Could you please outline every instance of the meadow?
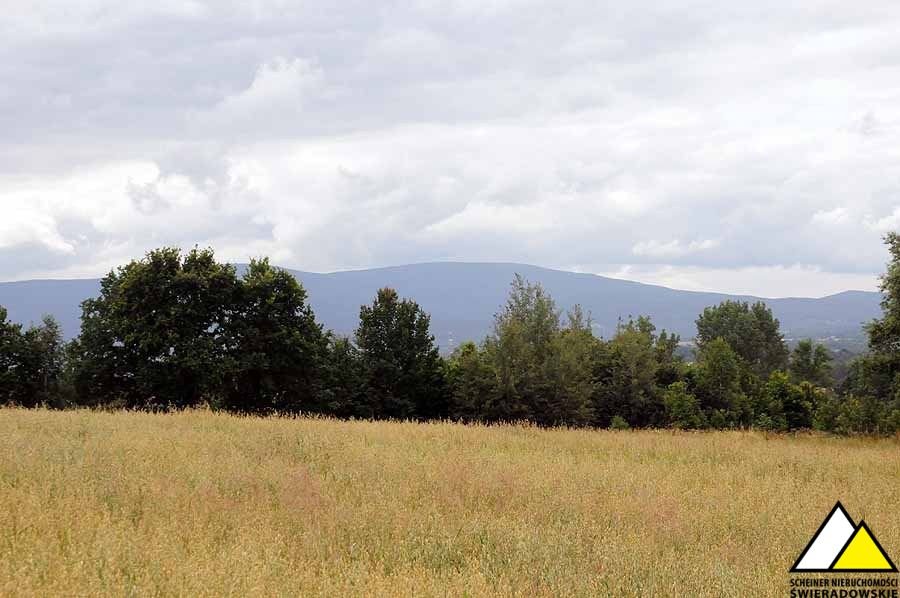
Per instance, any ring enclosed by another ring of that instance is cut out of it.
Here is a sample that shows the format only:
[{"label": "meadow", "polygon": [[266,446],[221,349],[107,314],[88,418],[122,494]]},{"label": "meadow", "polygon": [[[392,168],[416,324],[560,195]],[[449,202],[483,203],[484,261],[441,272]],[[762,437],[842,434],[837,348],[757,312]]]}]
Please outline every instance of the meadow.
[{"label": "meadow", "polygon": [[245,418],[199,410],[170,414],[0,409],[0,594],[22,596],[70,595],[407,596],[786,595],[789,567],[838,498],[855,518],[864,518],[895,562],[900,558],[900,446],[898,440],[736,432],[602,431],[332,420],[308,418]]}]

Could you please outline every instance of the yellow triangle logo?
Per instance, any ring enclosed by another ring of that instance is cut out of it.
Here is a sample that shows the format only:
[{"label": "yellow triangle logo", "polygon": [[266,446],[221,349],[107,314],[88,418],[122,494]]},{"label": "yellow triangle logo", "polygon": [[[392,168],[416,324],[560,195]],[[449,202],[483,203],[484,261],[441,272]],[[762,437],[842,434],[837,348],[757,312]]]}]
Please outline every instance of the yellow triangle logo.
[{"label": "yellow triangle logo", "polygon": [[897,567],[882,547],[868,526],[863,520],[856,525],[839,500],[813,536],[791,569],[791,573],[799,573],[898,572]]},{"label": "yellow triangle logo", "polygon": [[895,567],[872,534],[865,522],[861,522],[831,567],[833,570],[850,571],[896,571]]}]

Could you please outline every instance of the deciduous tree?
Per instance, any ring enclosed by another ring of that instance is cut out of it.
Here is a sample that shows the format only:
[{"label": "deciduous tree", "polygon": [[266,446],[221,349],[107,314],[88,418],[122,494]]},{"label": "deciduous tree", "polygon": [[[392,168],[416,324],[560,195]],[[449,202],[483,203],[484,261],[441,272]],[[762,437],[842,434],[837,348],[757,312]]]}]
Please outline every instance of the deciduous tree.
[{"label": "deciduous tree", "polygon": [[317,393],[320,389],[320,374],[326,351],[327,340],[308,303],[306,291],[293,275],[282,269],[272,267],[267,259],[252,260],[236,289],[233,306],[228,316],[224,331],[226,345],[225,404],[230,410],[261,413],[275,411],[284,412],[317,411]]},{"label": "deciduous tree", "polygon": [[367,416],[406,419],[416,419],[440,417],[446,415],[447,403],[445,379],[440,356],[429,329],[430,317],[413,300],[400,299],[395,289],[386,288],[379,290],[373,304],[361,306],[359,327],[356,333],[356,342],[367,381]]},{"label": "deciduous tree", "polygon": [[224,374],[224,328],[232,314],[237,281],[233,266],[216,262],[212,250],[195,249],[184,255],[176,248],[164,248],[149,252],[144,259],[132,262],[109,273],[101,282],[100,296],[83,302],[82,331],[75,349],[75,380],[82,402],[117,403],[127,407],[178,408],[196,405],[205,399],[217,400]]},{"label": "deciduous tree", "polygon": [[762,302],[752,303],[727,300],[716,306],[707,307],[697,320],[697,333],[696,340],[699,350],[718,339],[723,339],[735,353],[746,363],[750,370],[762,379],[766,379],[772,371],[787,367],[788,350],[779,329],[779,322],[773,315],[770,309]]},{"label": "deciduous tree", "polygon": [[832,386],[831,369],[832,357],[824,345],[814,343],[810,338],[798,342],[791,355],[790,366],[790,372],[797,383],[805,381],[821,387],[828,387]]}]

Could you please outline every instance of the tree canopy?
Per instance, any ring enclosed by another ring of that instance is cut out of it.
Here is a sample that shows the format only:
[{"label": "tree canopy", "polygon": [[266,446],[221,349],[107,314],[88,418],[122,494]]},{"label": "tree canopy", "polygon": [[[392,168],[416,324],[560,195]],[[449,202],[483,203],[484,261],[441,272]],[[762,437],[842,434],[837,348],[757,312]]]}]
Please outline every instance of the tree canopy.
[{"label": "tree canopy", "polygon": [[727,300],[716,306],[707,307],[697,320],[697,346],[702,351],[705,346],[717,339],[723,339],[730,347],[756,375],[765,378],[773,371],[787,367],[788,349],[779,330],[779,322],[773,315],[771,310],[762,302],[752,303]]},{"label": "tree canopy", "polygon": [[57,407],[73,405],[154,409],[177,409],[202,405],[242,413],[265,414],[317,413],[331,416],[427,420],[447,418],[465,422],[531,422],[544,426],[586,426],[621,429],[633,427],[815,429],[848,433],[890,433],[900,430],[900,239],[892,233],[885,239],[892,257],[882,281],[884,317],[868,324],[869,353],[853,362],[845,383],[834,389],[829,350],[811,339],[799,340],[790,352],[771,310],[765,304],[729,301],[706,308],[698,318],[693,362],[683,360],[687,352],[678,336],[657,329],[649,317],[628,318],[608,340],[595,336],[591,316],[575,304],[565,314],[542,286],[516,275],[489,335],[479,341],[466,341],[444,359],[430,330],[430,316],[421,305],[389,288],[377,290],[372,303],[360,306],[358,327],[350,338],[322,329],[301,283],[265,259],[253,260],[239,278],[233,266],[218,262],[210,249],[161,248],[110,272],[102,281],[99,296],[83,301],[81,335],[64,345],[58,324],[50,318],[26,328],[10,321],[0,306],[0,403]]},{"label": "tree canopy", "polygon": [[438,350],[429,329],[430,317],[413,300],[400,299],[396,290],[385,288],[379,290],[373,304],[361,306],[359,327],[356,333],[356,343],[359,349],[360,360],[367,380],[367,391],[364,399],[366,415],[402,419],[415,419],[437,417],[444,413],[446,396],[443,368]]}]

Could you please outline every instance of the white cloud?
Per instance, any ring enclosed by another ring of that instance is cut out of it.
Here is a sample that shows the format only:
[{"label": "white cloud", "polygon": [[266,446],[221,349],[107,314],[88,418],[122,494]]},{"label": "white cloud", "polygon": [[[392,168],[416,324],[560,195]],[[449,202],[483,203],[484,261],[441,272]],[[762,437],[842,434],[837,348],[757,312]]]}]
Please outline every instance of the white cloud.
[{"label": "white cloud", "polygon": [[830,210],[820,210],[815,213],[812,218],[813,223],[825,226],[837,226],[848,223],[850,219],[849,211],[843,207],[838,207]]},{"label": "white cloud", "polygon": [[639,267],[627,266],[615,270],[594,272],[601,275],[677,288],[686,290],[748,295],[767,298],[778,297],[821,297],[849,290],[874,291],[878,289],[878,278],[874,275],[825,272],[818,268],[795,265],[781,266],[716,269],[696,267],[662,266]]},{"label": "white cloud", "polygon": [[684,244],[679,239],[675,239],[667,242],[661,242],[656,240],[642,241],[634,245],[632,249],[632,253],[637,256],[655,258],[666,258],[681,257],[695,253],[716,248],[719,244],[718,240],[713,239],[697,240]]},{"label": "white cloud", "polygon": [[900,206],[893,209],[890,213],[882,217],[867,217],[866,222],[867,226],[872,230],[882,233],[900,230]]},{"label": "white cloud", "polygon": [[18,206],[11,205],[5,207],[3,217],[0,221],[0,248],[8,248],[20,245],[38,245],[46,248],[54,252],[67,254],[73,252],[74,246],[62,237],[53,218],[49,215],[41,212],[39,206]]},{"label": "white cloud", "polygon": [[322,69],[308,61],[298,58],[288,59],[278,57],[259,66],[251,83],[247,88],[225,97],[210,110],[194,114],[192,120],[202,127],[215,133],[245,129],[255,134],[261,130],[268,134],[277,133],[278,127],[290,129],[293,125],[292,120],[302,118],[306,102],[316,94],[322,92],[323,76]]}]

